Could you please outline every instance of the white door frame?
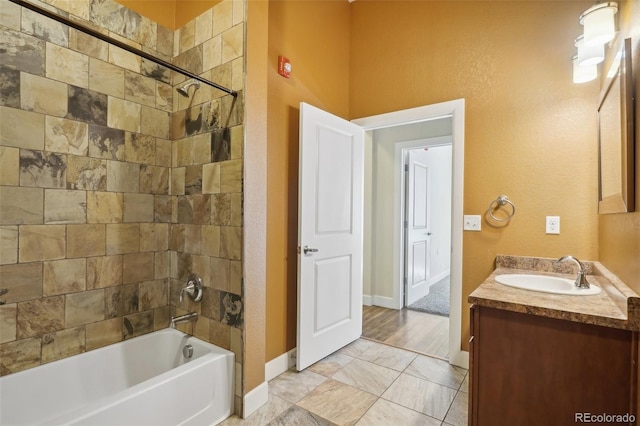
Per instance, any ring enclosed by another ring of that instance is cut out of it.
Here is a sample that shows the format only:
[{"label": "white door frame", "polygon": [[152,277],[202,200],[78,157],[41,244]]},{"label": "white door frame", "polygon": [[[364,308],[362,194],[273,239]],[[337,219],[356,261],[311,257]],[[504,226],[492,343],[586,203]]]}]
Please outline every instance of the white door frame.
[{"label": "white door frame", "polygon": [[[464,98],[450,101],[352,120],[356,124],[368,131],[389,127],[431,120],[451,116],[453,145],[452,149],[453,161],[452,200],[452,236],[451,270],[449,344],[449,363],[468,369],[469,353],[461,350],[462,268],[462,257],[463,201],[464,187],[463,183],[464,173],[464,136],[465,102]],[[365,143],[370,143],[370,138],[365,138]],[[401,300],[398,295],[394,295],[394,300],[397,296],[400,302]]]}]

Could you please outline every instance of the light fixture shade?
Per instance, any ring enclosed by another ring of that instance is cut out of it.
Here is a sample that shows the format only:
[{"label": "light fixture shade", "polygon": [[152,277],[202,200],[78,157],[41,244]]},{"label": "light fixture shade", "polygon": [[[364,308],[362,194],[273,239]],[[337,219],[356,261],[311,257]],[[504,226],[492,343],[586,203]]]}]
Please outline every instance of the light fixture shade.
[{"label": "light fixture shade", "polygon": [[598,74],[597,65],[591,65],[581,66],[578,61],[578,57],[577,55],[572,58],[573,66],[573,83],[583,83],[594,80]]},{"label": "light fixture shade", "polygon": [[618,9],[616,2],[599,3],[586,10],[580,17],[580,22],[584,27],[584,42],[585,46],[603,45],[613,39],[615,35],[615,25],[614,16]]},{"label": "light fixture shade", "polygon": [[603,61],[605,57],[605,49],[603,45],[588,46],[584,44],[584,38],[582,35],[577,38],[574,43],[577,48],[578,54],[577,53],[579,65],[583,66],[596,65]]}]

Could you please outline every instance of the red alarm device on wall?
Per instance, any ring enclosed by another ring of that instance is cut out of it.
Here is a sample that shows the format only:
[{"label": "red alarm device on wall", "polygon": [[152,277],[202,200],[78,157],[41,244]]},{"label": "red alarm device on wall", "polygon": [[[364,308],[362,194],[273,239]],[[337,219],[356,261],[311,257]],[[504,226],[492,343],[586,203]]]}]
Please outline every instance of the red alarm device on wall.
[{"label": "red alarm device on wall", "polygon": [[278,56],[278,73],[282,76],[289,79],[292,68],[291,64],[289,59],[283,56]]}]

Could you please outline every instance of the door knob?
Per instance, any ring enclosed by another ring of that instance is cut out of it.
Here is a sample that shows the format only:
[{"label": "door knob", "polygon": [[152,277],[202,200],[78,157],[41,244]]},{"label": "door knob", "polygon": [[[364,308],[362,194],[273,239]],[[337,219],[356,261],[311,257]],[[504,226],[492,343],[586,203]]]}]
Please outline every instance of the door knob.
[{"label": "door knob", "polygon": [[314,253],[320,251],[316,248],[311,248],[306,245],[303,248],[303,252],[306,256],[307,253]]}]

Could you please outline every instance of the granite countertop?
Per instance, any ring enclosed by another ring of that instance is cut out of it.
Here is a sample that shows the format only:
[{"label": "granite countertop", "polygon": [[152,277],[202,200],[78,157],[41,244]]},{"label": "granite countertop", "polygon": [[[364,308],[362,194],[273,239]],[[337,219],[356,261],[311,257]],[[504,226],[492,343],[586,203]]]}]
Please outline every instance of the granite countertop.
[{"label": "granite countertop", "polygon": [[582,296],[559,295],[515,288],[496,283],[495,276],[508,273],[537,274],[576,279],[576,265],[570,262],[555,264],[555,259],[497,255],[496,260],[496,270],[468,296],[468,302],[475,305],[577,322],[635,331],[640,331],[640,297],[598,262],[583,262],[587,267],[588,273],[587,281],[600,287],[604,290],[598,295]]}]

